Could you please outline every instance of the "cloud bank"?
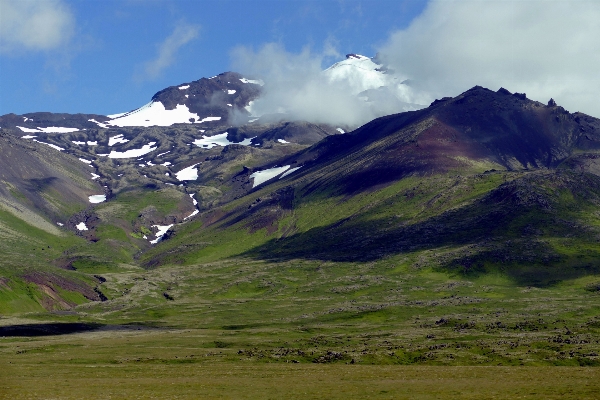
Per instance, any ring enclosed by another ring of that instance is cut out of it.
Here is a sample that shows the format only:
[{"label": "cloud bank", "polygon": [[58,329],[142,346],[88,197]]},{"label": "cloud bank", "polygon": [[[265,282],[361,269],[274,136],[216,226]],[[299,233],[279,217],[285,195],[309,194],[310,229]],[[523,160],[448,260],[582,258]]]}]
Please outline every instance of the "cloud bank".
[{"label": "cloud bank", "polygon": [[532,99],[545,102],[552,97],[571,112],[580,111],[600,118],[600,39],[600,1],[461,1],[435,0],[430,2],[422,14],[406,29],[394,32],[379,50],[382,60],[391,66],[401,78],[411,79],[415,89],[427,96],[429,101],[444,96],[454,96],[475,85],[496,89],[504,87],[514,92],[524,92]]},{"label": "cloud bank", "polygon": [[252,114],[273,119],[301,120],[347,127],[356,127],[379,116],[403,111],[402,103],[393,89],[373,92],[368,96],[372,101],[365,101],[366,96],[362,91],[370,85],[358,84],[346,73],[336,75],[323,71],[323,65],[333,57],[338,59],[342,58],[332,46],[326,46],[322,52],[316,54],[307,48],[297,54],[289,53],[279,44],[271,43],[265,45],[257,51],[246,47],[238,47],[232,51],[233,69],[249,76],[261,79],[264,83],[262,96],[252,103],[250,110]]},{"label": "cloud bank", "polygon": [[[330,45],[320,53],[305,49],[299,53],[289,53],[279,44],[268,44],[257,50],[240,46],[232,51],[233,69],[245,74],[265,81],[263,96],[252,105],[251,111],[257,115],[286,112],[285,118],[337,125],[357,126],[379,116],[404,111],[406,103],[427,105],[437,98],[457,95],[478,84],[496,91],[501,86],[513,92],[525,92],[529,98],[544,102],[552,98],[571,112],[579,111],[600,117],[600,8],[600,2],[579,0],[569,1],[534,0],[530,1],[485,1],[431,0],[425,10],[407,28],[392,32],[384,43],[375,49],[379,60],[394,73],[387,74],[389,87],[369,94],[369,102],[362,101],[348,81],[329,79],[322,71],[332,56],[343,59]],[[407,85],[396,84],[409,80]]]},{"label": "cloud bank", "polygon": [[62,0],[0,0],[0,53],[19,53],[25,51],[44,51],[56,49],[67,44],[73,36],[75,25],[75,19],[69,7]]},{"label": "cloud bank", "polygon": [[175,60],[178,50],[187,43],[198,37],[200,27],[198,25],[184,24],[179,24],[174,30],[163,42],[158,45],[158,49],[156,57],[152,60],[146,62],[136,77],[139,80],[149,80],[157,78],[165,69],[172,65]]}]

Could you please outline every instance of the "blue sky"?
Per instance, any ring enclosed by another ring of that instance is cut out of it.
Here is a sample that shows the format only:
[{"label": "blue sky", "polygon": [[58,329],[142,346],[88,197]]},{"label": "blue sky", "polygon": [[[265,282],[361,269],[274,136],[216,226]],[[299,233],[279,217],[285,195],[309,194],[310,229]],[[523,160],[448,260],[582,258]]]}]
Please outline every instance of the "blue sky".
[{"label": "blue sky", "polygon": [[[38,111],[109,114],[128,111],[147,103],[154,93],[166,87],[232,70],[250,75],[257,68],[269,77],[269,64],[282,63],[277,69],[298,72],[297,77],[305,77],[314,72],[315,58],[324,68],[350,52],[371,56],[380,53],[382,61],[402,80],[410,79],[414,103],[423,104],[444,96],[455,96],[475,85],[524,93],[531,99],[546,102],[552,97],[570,112],[580,111],[600,118],[600,22],[600,1],[596,0],[304,0],[220,0],[0,0],[0,115],[12,112],[19,114]],[[297,71],[303,62],[309,66],[308,71]],[[298,92],[302,93],[303,82],[298,78]]]},{"label": "blue sky", "polygon": [[[34,13],[47,13],[49,29],[63,29],[63,36],[50,43],[37,43],[24,37],[10,37],[4,41],[0,55],[0,115],[12,112],[19,114],[38,111],[109,114],[126,111],[142,105],[156,92],[165,87],[218,74],[231,69],[231,50],[239,46],[257,49],[267,43],[277,42],[290,53],[300,52],[305,45],[320,53],[325,46],[333,46],[341,55],[352,52],[373,56],[377,46],[383,43],[393,31],[404,28],[423,10],[427,1],[415,0],[397,1],[353,0],[327,1],[298,1],[294,0],[264,1],[236,0],[178,1],[109,0],[49,1],[48,9],[36,10],[34,5],[42,0],[19,0],[15,3],[34,3],[13,12],[14,18],[22,19],[25,26],[35,23],[27,20]],[[16,6],[12,0],[0,0],[0,12]],[[171,37],[170,46],[161,46]],[[334,56],[323,60],[335,62]]]}]

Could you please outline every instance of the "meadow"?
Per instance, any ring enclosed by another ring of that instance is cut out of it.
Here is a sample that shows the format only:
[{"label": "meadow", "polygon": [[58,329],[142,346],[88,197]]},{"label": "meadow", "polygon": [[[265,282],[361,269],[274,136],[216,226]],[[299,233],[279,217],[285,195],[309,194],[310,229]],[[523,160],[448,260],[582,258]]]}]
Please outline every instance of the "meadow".
[{"label": "meadow", "polygon": [[600,391],[600,342],[600,278],[590,275],[544,287],[520,286],[502,271],[467,277],[455,272],[420,265],[414,261],[427,256],[424,251],[368,263],[350,263],[297,260],[278,262],[240,258],[183,266],[167,266],[149,270],[125,264],[100,275],[106,280],[98,286],[109,300],[82,304],[69,311],[33,312],[0,318],[1,392],[5,398],[296,398],[597,398]]}]

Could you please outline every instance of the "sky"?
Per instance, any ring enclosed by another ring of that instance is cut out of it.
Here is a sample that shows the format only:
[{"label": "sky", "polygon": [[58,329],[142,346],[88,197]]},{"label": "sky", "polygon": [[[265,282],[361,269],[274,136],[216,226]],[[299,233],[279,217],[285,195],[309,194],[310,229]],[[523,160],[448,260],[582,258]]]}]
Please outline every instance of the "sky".
[{"label": "sky", "polygon": [[[382,44],[393,31],[405,27],[426,6],[426,1],[317,1],[205,0],[201,1],[135,0],[70,1],[64,0],[0,0],[0,115],[12,112],[19,114],[38,111],[109,114],[127,111],[147,103],[153,94],[166,87],[215,75],[232,69],[231,52],[237,48],[258,49],[268,43],[278,43],[291,53],[300,52],[307,47],[317,52],[333,45],[342,56],[351,52],[374,56],[377,44]],[[338,59],[330,57],[331,64]]]},{"label": "sky", "polygon": [[[595,0],[335,0],[281,0],[277,1],[243,0],[197,1],[172,0],[0,0],[0,114],[43,111],[77,113],[112,114],[132,110],[146,103],[159,90],[231,70],[262,78],[280,99],[282,87],[308,96],[295,102],[295,107],[312,106],[319,99],[327,99],[329,106],[338,100],[326,96],[331,88],[315,84],[315,74],[350,53],[378,56],[400,80],[409,80],[412,89],[406,100],[420,104],[427,104],[437,98],[457,95],[475,85],[524,93],[531,99],[546,102],[551,97],[571,112],[580,111],[598,117],[600,113],[600,2]],[[283,80],[281,70],[287,73]]]}]

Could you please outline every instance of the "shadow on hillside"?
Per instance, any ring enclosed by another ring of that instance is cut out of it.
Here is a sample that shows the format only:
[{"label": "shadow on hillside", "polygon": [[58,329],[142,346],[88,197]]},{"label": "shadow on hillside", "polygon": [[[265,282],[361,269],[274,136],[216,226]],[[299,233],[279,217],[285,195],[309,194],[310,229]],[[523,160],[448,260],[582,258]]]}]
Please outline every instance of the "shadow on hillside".
[{"label": "shadow on hillside", "polygon": [[52,185],[59,180],[57,177],[49,177],[45,178],[33,178],[24,180],[24,184],[28,191],[35,192],[43,191]]},{"label": "shadow on hillside", "polygon": [[471,204],[413,224],[403,223],[399,218],[375,219],[360,218],[343,220],[325,227],[320,227],[284,238],[271,240],[264,245],[253,249],[243,255],[254,258],[281,261],[297,259],[310,259],[345,262],[370,262],[392,255],[439,248],[450,249],[460,249],[454,255],[437,258],[438,266],[468,274],[486,272],[486,266],[496,265],[521,285],[544,286],[563,280],[600,272],[600,267],[586,260],[566,264],[564,258],[542,239],[546,237],[593,237],[592,233],[549,207],[543,198],[531,196],[523,200],[518,189],[509,193],[495,191],[492,195]]},{"label": "shadow on hillside", "polygon": [[138,324],[116,325],[107,325],[96,323],[41,323],[39,324],[25,324],[5,326],[0,326],[0,337],[38,337],[45,336],[64,335],[88,332],[101,330],[106,331],[138,330],[147,329],[153,329],[153,327]]},{"label": "shadow on hillside", "polygon": [[0,326],[0,337],[16,337],[20,336],[31,337],[61,335],[85,332],[92,331],[100,329],[104,325],[95,323],[45,323],[41,324],[28,324],[5,326]]}]

